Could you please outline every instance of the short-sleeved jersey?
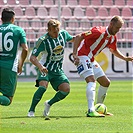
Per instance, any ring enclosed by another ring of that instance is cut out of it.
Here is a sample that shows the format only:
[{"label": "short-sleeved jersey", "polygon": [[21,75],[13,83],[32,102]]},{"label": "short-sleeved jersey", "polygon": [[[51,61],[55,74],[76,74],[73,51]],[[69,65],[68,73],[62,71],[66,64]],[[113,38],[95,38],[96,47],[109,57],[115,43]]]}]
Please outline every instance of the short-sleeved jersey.
[{"label": "short-sleeved jersey", "polygon": [[48,33],[45,34],[39,38],[36,44],[36,47],[33,49],[32,54],[33,55],[37,57],[38,56],[40,52],[42,52],[42,56],[40,60],[40,63],[44,66],[50,71],[59,72],[62,68],[63,59],[64,55],[64,50],[66,42],[67,42],[73,39],[73,35],[72,37],[66,30],[60,30],[60,31],[57,38],[54,39],[50,37]]},{"label": "short-sleeved jersey", "polygon": [[0,26],[0,67],[16,72],[17,72],[18,60],[18,49],[21,44],[23,44],[27,45],[26,39],[26,35],[24,30],[22,28],[10,23],[5,23],[1,25]]},{"label": "short-sleeved jersey", "polygon": [[80,56],[84,55],[88,56],[91,60],[92,61],[94,61],[94,56],[98,54],[106,47],[111,48],[115,50],[116,50],[116,43],[117,41],[116,36],[110,35],[107,29],[108,29],[108,27],[104,27],[98,26],[100,27],[94,27],[89,31],[87,32],[82,34],[82,35],[84,38],[84,39],[81,43],[78,48],[78,55]]}]

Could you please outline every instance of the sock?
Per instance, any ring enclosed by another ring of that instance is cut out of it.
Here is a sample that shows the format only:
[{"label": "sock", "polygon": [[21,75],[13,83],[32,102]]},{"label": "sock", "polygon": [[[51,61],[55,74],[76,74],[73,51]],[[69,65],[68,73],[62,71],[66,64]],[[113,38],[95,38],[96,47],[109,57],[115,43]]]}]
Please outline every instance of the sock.
[{"label": "sock", "polygon": [[86,91],[86,95],[88,103],[88,110],[91,112],[95,110],[94,105],[95,97],[95,93],[96,83],[94,82],[90,82],[87,84]]},{"label": "sock", "polygon": [[8,97],[4,96],[0,96],[0,105],[6,106],[10,105],[10,99]]},{"label": "sock", "polygon": [[50,106],[55,103],[65,98],[69,93],[69,92],[58,91],[55,95],[48,103]]},{"label": "sock", "polygon": [[108,87],[106,87],[100,86],[98,90],[98,92],[97,103],[103,103],[105,98],[107,94]]},{"label": "sock", "polygon": [[31,106],[29,110],[30,111],[31,111],[35,112],[35,108],[37,104],[38,104],[41,99],[43,95],[46,90],[47,89],[43,86],[39,86],[39,87],[36,92],[35,92],[33,97]]}]

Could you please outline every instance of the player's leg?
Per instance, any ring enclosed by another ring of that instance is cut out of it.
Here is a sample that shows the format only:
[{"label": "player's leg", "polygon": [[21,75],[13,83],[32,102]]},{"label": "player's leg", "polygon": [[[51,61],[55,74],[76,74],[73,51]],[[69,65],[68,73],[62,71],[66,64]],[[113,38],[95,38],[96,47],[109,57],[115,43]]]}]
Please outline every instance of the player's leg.
[{"label": "player's leg", "polygon": [[28,114],[29,117],[34,117],[34,115],[35,109],[37,105],[41,99],[47,88],[48,84],[48,75],[44,77],[43,75],[42,77],[40,72],[38,72],[38,76],[39,75],[37,80],[36,81],[36,85],[34,86],[38,87],[38,88],[34,94],[32,100],[30,108]]},{"label": "player's leg", "polygon": [[88,103],[88,110],[87,117],[99,117],[103,115],[101,115],[95,111],[94,103],[95,101],[95,93],[96,83],[94,78],[94,74],[92,64],[90,61],[90,59],[86,56],[82,56],[84,57],[79,57],[80,59],[80,63],[78,67],[77,65],[78,72],[80,75],[80,76],[84,78],[87,84],[86,89],[86,95]]},{"label": "player's leg", "polygon": [[12,72],[12,71],[6,69],[0,68],[1,77],[0,82],[0,92],[4,95],[0,95],[0,105],[7,106],[9,106],[11,103],[16,89],[17,81],[17,74],[16,72]]},{"label": "player's leg", "polygon": [[110,81],[106,76],[99,64],[95,61],[93,64],[93,67],[95,78],[100,85],[98,90],[97,103],[103,103],[105,98],[106,97],[108,88],[110,84]]},{"label": "player's leg", "polygon": [[49,114],[49,110],[51,106],[55,103],[60,101],[61,100],[62,100],[69,94],[70,90],[69,82],[67,77],[65,75],[63,71],[61,75],[60,73],[60,77],[59,75],[54,77],[50,82],[52,86],[56,92],[56,93],[53,98],[50,98],[52,99],[46,101],[45,104],[44,116],[48,116]]}]

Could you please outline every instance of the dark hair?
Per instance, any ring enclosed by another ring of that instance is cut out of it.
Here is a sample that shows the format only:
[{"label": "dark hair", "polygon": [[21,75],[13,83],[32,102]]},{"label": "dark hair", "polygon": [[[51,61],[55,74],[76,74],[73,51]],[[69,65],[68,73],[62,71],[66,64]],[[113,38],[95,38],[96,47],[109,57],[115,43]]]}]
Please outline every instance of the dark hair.
[{"label": "dark hair", "polygon": [[13,17],[15,16],[15,12],[11,9],[7,8],[4,8],[2,11],[2,18],[1,18],[3,22],[10,22]]}]

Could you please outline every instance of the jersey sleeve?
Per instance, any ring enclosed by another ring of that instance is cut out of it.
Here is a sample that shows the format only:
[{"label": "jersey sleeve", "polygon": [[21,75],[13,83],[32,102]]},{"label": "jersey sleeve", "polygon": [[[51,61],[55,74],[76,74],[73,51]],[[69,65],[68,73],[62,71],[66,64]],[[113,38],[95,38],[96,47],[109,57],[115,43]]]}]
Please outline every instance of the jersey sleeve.
[{"label": "jersey sleeve", "polygon": [[90,31],[84,32],[82,34],[83,38],[89,40],[87,39],[91,39],[92,41],[92,37],[95,41],[95,37],[96,38],[100,35],[100,31],[99,33],[96,27],[93,28],[89,30]]},{"label": "jersey sleeve", "polygon": [[23,44],[27,44],[26,35],[25,31],[22,29],[21,28],[20,37],[20,45]]},{"label": "jersey sleeve", "polygon": [[73,38],[73,36],[69,34],[66,30],[64,30],[66,38],[66,41],[71,41]]},{"label": "jersey sleeve", "polygon": [[39,38],[37,42],[36,41],[36,45],[33,49],[32,54],[33,55],[37,57],[38,56],[40,52],[45,51],[45,48],[43,40]]}]

